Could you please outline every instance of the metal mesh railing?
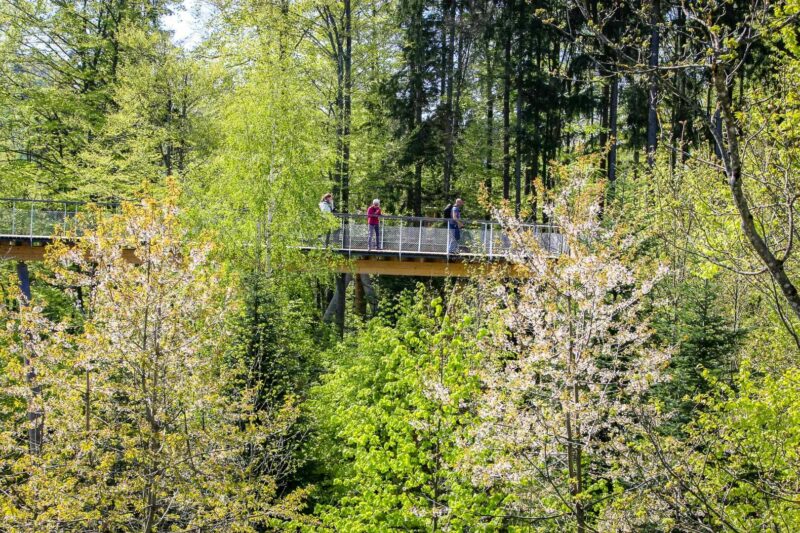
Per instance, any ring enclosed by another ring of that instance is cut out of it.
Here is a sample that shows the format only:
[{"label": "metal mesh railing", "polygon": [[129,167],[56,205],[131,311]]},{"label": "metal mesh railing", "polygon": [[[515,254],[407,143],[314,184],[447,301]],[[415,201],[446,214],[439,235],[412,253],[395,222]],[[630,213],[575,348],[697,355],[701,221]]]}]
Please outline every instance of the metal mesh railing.
[{"label": "metal mesh railing", "polygon": [[[412,256],[450,256],[454,255],[492,258],[507,257],[513,245],[499,223],[491,221],[464,221],[464,227],[456,231],[452,223],[445,219],[418,217],[380,216],[378,225],[370,226],[366,215],[356,214],[335,214],[340,227],[322,236],[311,239],[306,243],[309,248],[328,248],[349,253],[363,253],[368,252],[385,255]],[[532,233],[542,248],[554,255],[560,255],[566,251],[565,241],[554,225],[520,225],[520,231]]]},{"label": "metal mesh railing", "polygon": [[[492,221],[463,221],[465,226],[457,231],[452,222],[445,219],[418,217],[380,216],[378,225],[370,226],[366,214],[335,214],[339,227],[325,234],[306,240],[306,248],[322,249],[327,248],[347,253],[371,253],[404,256],[457,256],[495,258],[507,257],[512,250],[512,244],[500,223]],[[16,240],[44,240],[62,235],[68,230],[76,230],[77,216],[87,204],[83,202],[17,199],[0,199],[0,238]],[[566,242],[556,226],[522,224],[519,229],[532,235],[544,250],[555,256],[566,252]],[[117,204],[95,204],[112,211],[116,210]]]},{"label": "metal mesh railing", "polygon": [[[87,204],[85,202],[69,201],[16,199],[0,199],[0,238],[5,238],[17,240],[44,240],[64,234],[67,230],[76,229],[77,215]],[[112,209],[116,209],[116,204],[95,204]]]}]

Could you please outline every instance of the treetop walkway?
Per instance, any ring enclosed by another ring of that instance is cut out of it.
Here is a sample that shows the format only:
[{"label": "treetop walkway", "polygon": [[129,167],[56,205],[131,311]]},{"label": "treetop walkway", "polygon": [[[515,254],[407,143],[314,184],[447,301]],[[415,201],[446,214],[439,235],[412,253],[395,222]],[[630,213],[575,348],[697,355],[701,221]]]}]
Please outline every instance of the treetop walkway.
[{"label": "treetop walkway", "polygon": [[[307,248],[327,247],[349,255],[358,256],[366,254],[403,257],[439,257],[446,256],[468,259],[505,259],[511,249],[511,243],[499,222],[482,220],[462,220],[464,226],[460,231],[460,239],[454,242],[454,232],[449,228],[447,219],[437,218],[383,215],[379,217],[379,242],[369,246],[369,228],[366,214],[335,214],[339,227],[326,236],[306,243]],[[556,256],[564,252],[564,241],[556,226],[548,225],[520,224],[520,230],[533,233],[544,250]]]},{"label": "treetop walkway", "polygon": [[[466,275],[466,264],[480,262],[505,262],[513,249],[507,234],[497,221],[464,219],[459,241],[455,241],[454,234],[446,219],[439,218],[381,215],[378,230],[378,239],[369,246],[369,227],[366,214],[334,214],[338,227],[305,240],[301,246],[304,251],[329,250],[352,259],[350,270],[358,273],[375,274],[428,276]],[[76,229],[77,215],[88,202],[20,199],[0,199],[0,258],[24,261],[41,260],[44,246],[54,238]],[[521,224],[519,229],[534,236],[544,251],[555,257],[566,251],[566,244],[557,227],[551,225]],[[93,203],[114,212],[119,204],[106,203]]]},{"label": "treetop walkway", "polygon": [[[44,246],[55,237],[66,235],[67,231],[76,229],[77,215],[87,203],[79,201],[0,198],[0,260],[13,259],[23,261],[34,261],[42,259]],[[93,203],[96,205],[113,210],[117,209],[117,204],[105,203]]]}]

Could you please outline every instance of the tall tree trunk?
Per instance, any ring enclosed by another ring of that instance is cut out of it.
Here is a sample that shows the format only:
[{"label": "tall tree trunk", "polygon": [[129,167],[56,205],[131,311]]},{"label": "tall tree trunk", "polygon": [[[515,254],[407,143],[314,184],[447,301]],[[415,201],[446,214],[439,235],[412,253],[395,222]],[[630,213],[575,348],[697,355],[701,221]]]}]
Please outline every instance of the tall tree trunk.
[{"label": "tall tree trunk", "polygon": [[[422,27],[423,10],[424,6],[423,2],[416,2],[417,8],[413,15],[411,34],[413,35],[414,47],[409,59],[411,76],[411,95],[413,110],[409,131],[413,134],[421,127],[424,101],[423,60],[420,49],[423,40]],[[422,181],[423,161],[418,157],[414,165],[414,176],[412,186],[412,209],[415,216],[422,216]]]},{"label": "tall tree trunk", "polygon": [[[609,118],[610,87],[608,82],[603,84],[601,99],[600,118],[599,147],[604,155],[601,161],[601,167],[606,173],[608,166],[608,156],[606,151],[608,142]],[[606,74],[604,71],[600,74]]]},{"label": "tall tree trunk", "polygon": [[344,79],[343,126],[342,131],[343,135],[342,150],[341,203],[343,212],[349,212],[350,157],[352,102],[352,19],[351,0],[344,0]]},{"label": "tall tree trunk", "polygon": [[610,143],[608,157],[608,171],[609,193],[613,195],[613,191],[616,179],[618,123],[619,78],[615,73],[610,80],[609,124],[609,129]]},{"label": "tall tree trunk", "polygon": [[344,278],[344,286],[340,288],[339,284],[342,278],[337,273],[336,278],[336,285],[330,301],[327,306],[322,318],[323,322],[330,322],[336,318],[336,314],[340,307],[340,302],[344,302],[345,293],[347,286],[353,278],[348,273]]},{"label": "tall tree trunk", "polygon": [[521,174],[523,129],[522,108],[522,67],[518,66],[516,76],[516,90],[517,88],[515,111],[516,118],[515,146],[515,216],[519,217],[521,205]]},{"label": "tall tree trunk", "polygon": [[377,296],[373,287],[371,277],[367,274],[359,274],[364,291],[366,301],[370,308],[370,316],[376,316],[379,309],[379,304]]},{"label": "tall tree trunk", "polygon": [[536,223],[538,219],[537,210],[538,205],[536,193],[537,195],[535,180],[535,176],[533,168],[534,164],[534,156],[528,153],[528,160],[526,164],[525,175],[525,194],[530,198],[530,202],[532,222]]},{"label": "tall tree trunk", "polygon": [[531,170],[532,174],[531,183],[531,192],[533,195],[533,210],[534,220],[537,220],[538,198],[538,193],[535,186],[536,180],[540,178],[540,161],[539,159],[541,151],[541,131],[540,133],[541,121],[540,112],[537,108],[533,114],[533,143],[531,155]]},{"label": "tall tree trunk", "polygon": [[[583,492],[582,453],[581,430],[578,411],[581,407],[579,384],[573,379],[569,391],[574,404],[566,413],[566,428],[568,444],[567,450],[568,454],[568,468],[570,479],[570,492],[574,506],[574,512],[576,520],[576,532],[581,533],[586,532],[584,504],[581,499]],[[571,297],[567,297],[566,302],[569,313],[569,340],[567,350],[567,362],[568,374],[572,377],[577,374],[577,362],[574,351],[573,339],[575,335],[574,316],[574,310],[575,306]]]},{"label": "tall tree trunk", "polygon": [[511,80],[511,49],[512,39],[510,30],[506,30],[506,35],[504,41],[504,65],[503,88],[503,199],[507,200],[510,199],[510,114]]},{"label": "tall tree trunk", "polygon": [[658,122],[657,110],[658,94],[658,78],[657,69],[659,65],[660,32],[659,28],[661,8],[660,0],[651,0],[651,11],[650,18],[651,30],[649,55],[650,81],[648,101],[647,148],[647,160],[649,168],[653,168],[655,164],[655,152],[657,148]]},{"label": "tall tree trunk", "polygon": [[[743,232],[752,247],[763,263],[782,293],[796,317],[800,320],[800,294],[785,270],[785,262],[792,250],[783,251],[783,257],[777,257],[763,237],[759,233],[743,187],[743,170],[741,158],[740,134],[732,104],[731,94],[727,82],[728,74],[723,64],[715,63],[712,67],[712,81],[721,116],[720,124],[724,124],[726,136],[721,135],[714,131],[716,142],[723,154],[723,161],[730,191],[740,219]],[[790,233],[796,228],[789,228]]]},{"label": "tall tree trunk", "polygon": [[[671,120],[670,175],[674,177],[679,158],[684,161],[683,153],[685,153],[683,143],[686,121],[684,109],[685,105],[684,101],[686,97],[686,77],[682,71],[675,72],[675,84],[677,95],[675,102],[672,107]],[[685,33],[685,14],[683,10],[679,10],[674,22],[675,30],[673,34],[675,37],[674,46],[678,57],[683,57],[683,37]]]},{"label": "tall tree trunk", "polygon": [[[165,143],[162,153],[163,162],[167,176],[172,176],[173,172],[173,144],[172,139],[168,139]],[[164,119],[165,125],[169,128],[172,122],[173,110],[173,103],[172,98],[168,98],[166,104],[165,115]]]},{"label": "tall tree trunk", "polygon": [[487,38],[486,47],[486,153],[484,162],[485,176],[484,186],[490,199],[492,194],[493,151],[494,137],[494,66],[490,42]]},{"label": "tall tree trunk", "polygon": [[439,68],[440,77],[439,82],[439,93],[440,99],[444,100],[446,96],[447,84],[447,67],[448,59],[447,57],[449,29],[448,19],[450,3],[456,0],[442,0],[442,5],[441,9],[442,14],[441,37],[440,36],[441,45],[440,49]]},{"label": "tall tree trunk", "polygon": [[450,195],[454,156],[454,102],[453,98],[454,78],[455,32],[456,0],[446,0],[445,31],[447,35],[443,40],[446,46],[445,55],[445,111],[444,115],[445,121],[445,149],[443,171],[443,195],[446,202]]},{"label": "tall tree trunk", "polygon": [[[28,430],[28,436],[29,452],[35,455],[41,452],[44,430],[44,413],[40,404],[42,400],[41,386],[37,384],[33,360],[34,354],[26,352],[24,364],[27,368],[26,379],[31,395],[28,401],[27,416],[29,425]],[[22,295],[22,305],[30,305],[31,300],[30,279],[28,267],[25,262],[18,262],[16,268],[20,291]]]},{"label": "tall tree trunk", "polygon": [[346,296],[346,289],[351,276],[343,273],[336,276],[336,294],[335,321],[340,338],[343,338],[344,334],[345,320]]},{"label": "tall tree trunk", "polygon": [[336,159],[334,163],[334,170],[333,174],[334,182],[334,193],[339,200],[340,204],[339,210],[347,213],[347,209],[341,204],[345,194],[343,184],[343,169],[344,137],[343,127],[344,123],[343,115],[344,109],[344,67],[340,46],[337,50],[337,80],[335,110],[336,134]]},{"label": "tall tree trunk", "polygon": [[420,160],[415,163],[414,178],[414,205],[413,207],[414,215],[419,217],[422,216],[422,178],[423,164]]},{"label": "tall tree trunk", "polygon": [[365,290],[361,275],[356,275],[354,278],[354,305],[353,307],[355,314],[363,318],[366,316],[367,304],[365,296]]},{"label": "tall tree trunk", "polygon": [[178,144],[178,158],[177,165],[178,171],[181,175],[185,169],[186,144],[187,136],[186,130],[190,128],[188,121],[187,97],[186,93],[188,84],[188,76],[184,74],[183,81],[183,88],[184,92],[182,96],[180,115],[181,123],[182,127]]}]

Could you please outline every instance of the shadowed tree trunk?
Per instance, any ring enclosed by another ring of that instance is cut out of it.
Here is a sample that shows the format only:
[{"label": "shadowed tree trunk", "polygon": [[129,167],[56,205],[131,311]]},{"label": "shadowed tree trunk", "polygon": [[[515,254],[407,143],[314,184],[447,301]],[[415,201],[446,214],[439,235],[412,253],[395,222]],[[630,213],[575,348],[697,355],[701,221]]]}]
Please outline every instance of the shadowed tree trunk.
[{"label": "shadowed tree trunk", "polygon": [[445,23],[443,28],[444,64],[443,82],[445,90],[444,131],[445,148],[443,170],[443,196],[445,201],[449,200],[454,160],[454,101],[453,97],[454,81],[455,34],[456,0],[444,0],[444,11]]},{"label": "shadowed tree trunk", "polygon": [[616,177],[618,134],[618,111],[619,89],[619,78],[615,73],[610,80],[609,125],[609,130],[610,142],[608,158],[608,171],[609,193],[613,194]]},{"label": "shadowed tree trunk", "polygon": [[366,301],[370,309],[370,316],[376,316],[379,309],[379,305],[378,298],[373,286],[371,277],[367,274],[360,274],[362,284]]},{"label": "shadowed tree trunk", "polygon": [[504,54],[503,95],[503,195],[503,199],[507,200],[510,199],[510,114],[511,70],[511,33],[507,27],[504,42]]},{"label": "shadowed tree trunk", "polygon": [[647,157],[648,165],[651,169],[655,164],[655,152],[657,148],[658,120],[657,113],[658,91],[658,76],[656,71],[659,65],[660,31],[659,32],[660,13],[661,9],[660,0],[651,0],[651,20],[650,18],[651,29],[650,44],[648,65],[650,70],[650,83],[648,101],[647,147]]},{"label": "shadowed tree trunk", "polygon": [[493,154],[494,132],[494,61],[493,52],[489,38],[487,36],[486,45],[486,145],[486,154],[484,164],[486,175],[484,183],[489,198],[491,198],[492,190]]},{"label": "shadowed tree trunk", "polygon": [[335,319],[337,327],[342,334],[344,326],[344,314],[346,302],[346,291],[347,287],[352,280],[352,276],[348,274],[336,274],[336,288],[334,293],[323,316],[323,322],[330,322]]},{"label": "shadowed tree trunk", "polygon": [[[41,398],[41,388],[36,382],[36,373],[33,366],[33,360],[34,354],[26,351],[24,364],[27,368],[26,379],[31,392],[31,396],[28,402],[27,418],[29,423],[28,433],[29,453],[36,454],[40,453],[43,441],[44,425],[44,414],[39,405]],[[31,299],[30,279],[28,267],[25,262],[18,262],[16,267],[20,291],[22,295],[23,305],[30,305]]]},{"label": "shadowed tree trunk", "polygon": [[343,126],[342,161],[341,195],[342,212],[348,212],[349,206],[350,162],[350,140],[352,113],[352,19],[351,0],[344,0],[344,48],[343,52],[344,76]]},{"label": "shadowed tree trunk", "polygon": [[523,146],[522,147],[523,135],[522,104],[522,69],[521,66],[517,68],[516,79],[517,92],[516,97],[515,111],[516,119],[515,144],[515,216],[519,217],[521,205],[521,170]]},{"label": "shadowed tree trunk", "polygon": [[341,212],[349,212],[350,158],[352,106],[352,17],[351,0],[343,0],[342,10],[341,14],[334,13],[329,6],[320,7],[319,12],[323,19],[326,35],[330,48],[326,50],[329,56],[336,66],[336,95],[332,113],[336,126],[336,156],[335,169],[333,175],[335,185],[334,192],[337,194]]},{"label": "shadowed tree trunk", "polygon": [[361,275],[356,275],[354,279],[355,282],[354,287],[354,312],[359,316],[363,318],[366,316],[366,303],[364,286],[363,284]]}]

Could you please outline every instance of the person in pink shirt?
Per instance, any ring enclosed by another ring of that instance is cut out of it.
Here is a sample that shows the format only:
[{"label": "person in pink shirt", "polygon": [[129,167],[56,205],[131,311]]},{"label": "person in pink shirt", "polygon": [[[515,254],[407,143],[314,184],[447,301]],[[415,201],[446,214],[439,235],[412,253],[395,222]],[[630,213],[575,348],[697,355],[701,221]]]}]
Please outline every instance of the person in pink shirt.
[{"label": "person in pink shirt", "polygon": [[372,251],[373,233],[374,233],[375,242],[377,250],[381,250],[380,235],[380,220],[379,218],[381,214],[380,203],[379,199],[374,199],[371,206],[367,209],[368,229],[368,251]]}]

